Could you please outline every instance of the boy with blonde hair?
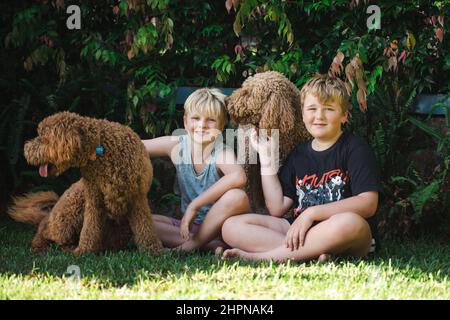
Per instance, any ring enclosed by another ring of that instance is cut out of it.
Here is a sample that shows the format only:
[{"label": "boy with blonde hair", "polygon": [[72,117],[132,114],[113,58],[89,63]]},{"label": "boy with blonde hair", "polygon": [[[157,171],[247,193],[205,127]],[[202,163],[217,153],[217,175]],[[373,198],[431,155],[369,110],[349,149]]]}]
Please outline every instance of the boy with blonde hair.
[{"label": "boy with blonde hair", "polygon": [[[345,85],[341,80],[324,75],[317,75],[308,81],[301,91],[301,100],[303,123],[314,139],[298,145],[287,158],[278,175],[276,167],[262,173],[262,183],[265,200],[270,216],[248,214],[229,218],[223,225],[222,234],[224,241],[233,248],[225,251],[222,258],[238,257],[243,259],[283,261],[289,259],[300,261],[312,259],[326,260],[332,255],[343,255],[361,257],[366,256],[374,246],[373,233],[367,221],[376,212],[380,187],[374,156],[368,144],[358,137],[342,131],[342,125],[348,121],[349,98]],[[269,152],[271,139],[260,137],[255,129],[251,137],[252,146],[258,151],[262,164],[271,163]],[[281,217],[293,209],[294,218],[290,220]]]},{"label": "boy with blonde hair", "polygon": [[176,168],[177,179],[181,194],[181,209],[183,216],[181,221],[176,219],[154,214],[153,218],[157,234],[165,247],[176,247],[183,251],[191,251],[195,249],[210,249],[219,254],[225,245],[220,237],[222,225],[227,218],[242,213],[249,212],[249,204],[247,196],[242,189],[246,183],[246,176],[242,167],[238,165],[233,150],[225,146],[220,138],[221,133],[226,125],[227,117],[224,99],[226,97],[217,89],[202,88],[192,93],[185,102],[184,127],[188,133],[180,136],[166,136],[143,141],[145,146],[151,157],[166,156],[170,157]]}]

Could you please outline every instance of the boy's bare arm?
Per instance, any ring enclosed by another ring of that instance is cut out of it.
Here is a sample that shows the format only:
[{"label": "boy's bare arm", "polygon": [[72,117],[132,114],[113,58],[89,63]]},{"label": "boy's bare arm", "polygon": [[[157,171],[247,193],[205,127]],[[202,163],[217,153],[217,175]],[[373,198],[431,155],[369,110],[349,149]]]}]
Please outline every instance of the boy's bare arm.
[{"label": "boy's bare arm", "polygon": [[293,206],[293,200],[284,196],[280,182],[277,174],[278,170],[278,163],[275,156],[272,151],[272,141],[270,137],[260,136],[255,128],[253,128],[250,137],[250,142],[253,148],[258,152],[261,166],[261,175],[263,192],[266,206],[272,216],[281,217]]},{"label": "boy's bare arm", "polygon": [[358,214],[362,217],[367,219],[375,214],[377,208],[378,202],[378,192],[374,191],[368,191],[355,196],[349,197],[345,199],[321,205],[314,206],[307,209],[311,218],[315,221],[321,221],[325,220],[329,218],[335,214],[347,212],[352,212]]},{"label": "boy's bare arm", "polygon": [[221,178],[208,189],[192,201],[191,205],[198,209],[217,200],[226,192],[232,189],[238,188],[239,189],[244,187],[247,181],[246,175],[242,167],[237,162],[233,151],[227,149],[217,155],[216,167],[224,174]]},{"label": "boy's bare arm", "polygon": [[178,137],[172,136],[162,136],[164,137],[153,138],[155,139],[142,140],[143,143],[150,157],[155,157],[168,156],[172,158],[172,154],[175,147],[178,143]]},{"label": "boy's bare arm", "polygon": [[280,182],[278,176],[275,174],[271,175],[263,174],[261,176],[262,181],[262,185],[264,196],[266,206],[272,216],[280,217],[284,215],[293,205],[293,200],[288,197],[284,196]]}]

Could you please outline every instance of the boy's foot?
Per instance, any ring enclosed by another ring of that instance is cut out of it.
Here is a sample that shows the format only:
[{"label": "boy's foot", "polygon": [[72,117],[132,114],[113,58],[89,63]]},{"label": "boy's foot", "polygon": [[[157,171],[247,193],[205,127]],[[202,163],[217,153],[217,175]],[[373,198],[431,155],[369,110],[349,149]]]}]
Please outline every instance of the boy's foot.
[{"label": "boy's foot", "polygon": [[191,239],[189,240],[188,240],[177,247],[176,248],[180,251],[186,252],[190,252],[198,249],[198,245]]},{"label": "boy's foot", "polygon": [[249,259],[250,259],[250,254],[242,250],[235,248],[232,249],[228,249],[223,252],[222,257],[223,260],[234,258]]},{"label": "boy's foot", "polygon": [[323,263],[324,263],[328,262],[332,260],[332,255],[328,254],[324,254],[326,253],[322,254],[321,254],[318,259],[318,262],[322,264]]},{"label": "boy's foot", "polygon": [[222,246],[218,246],[214,251],[214,255],[218,257],[221,257],[224,251],[224,248]]},{"label": "boy's foot", "polygon": [[169,247],[163,249],[164,254],[165,253],[171,254],[172,253],[178,253],[182,251],[178,248],[180,247],[176,247],[168,248]]}]

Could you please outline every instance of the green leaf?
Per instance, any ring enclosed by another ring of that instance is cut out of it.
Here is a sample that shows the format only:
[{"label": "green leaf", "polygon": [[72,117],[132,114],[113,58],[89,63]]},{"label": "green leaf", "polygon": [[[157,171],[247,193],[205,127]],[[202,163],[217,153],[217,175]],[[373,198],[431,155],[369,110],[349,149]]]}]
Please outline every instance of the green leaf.
[{"label": "green leaf", "polygon": [[102,50],[97,50],[95,54],[95,56],[96,60],[99,60],[102,54]]},{"label": "green leaf", "polygon": [[449,66],[450,66],[450,54],[448,54],[447,56],[446,54],[445,61],[446,65]]},{"label": "green leaf", "polygon": [[119,5],[120,10],[123,15],[128,9],[128,4],[126,0],[122,0]]},{"label": "green leaf", "polygon": [[407,120],[422,130],[433,136],[439,140],[443,140],[448,139],[447,137],[440,132],[434,129],[430,126],[426,124],[419,120],[412,117],[409,117]]},{"label": "green leaf", "polygon": [[169,29],[173,29],[174,24],[172,19],[168,18],[167,17],[167,21],[169,28]]},{"label": "green leaf", "polygon": [[139,100],[138,96],[134,96],[132,100],[134,106],[136,107],[139,101]]},{"label": "green leaf", "polygon": [[438,195],[439,185],[438,181],[434,180],[430,185],[424,186],[410,195],[408,198],[413,206],[416,216],[417,220],[421,218],[423,208],[426,203],[431,200],[436,200]]},{"label": "green leaf", "polygon": [[414,186],[415,187],[419,186],[418,185],[415,181],[409,178],[404,177],[400,176],[395,176],[391,178],[392,183],[393,182],[400,183],[404,183],[406,182]]},{"label": "green leaf", "polygon": [[376,84],[377,80],[377,78],[381,78],[381,77],[383,73],[383,68],[381,65],[377,65],[379,66],[376,66],[372,73],[369,75],[368,80],[368,95],[369,95],[375,91]]}]

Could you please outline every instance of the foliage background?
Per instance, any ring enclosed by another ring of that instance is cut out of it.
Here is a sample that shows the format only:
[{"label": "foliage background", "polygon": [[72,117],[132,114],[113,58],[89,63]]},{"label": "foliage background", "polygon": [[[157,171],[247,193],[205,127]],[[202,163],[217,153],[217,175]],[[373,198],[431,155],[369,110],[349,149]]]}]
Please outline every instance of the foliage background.
[{"label": "foliage background", "polygon": [[[381,10],[381,30],[368,30],[366,9],[372,1],[343,0],[325,1],[229,0],[225,1],[163,0],[112,0],[96,1],[38,0],[32,1],[19,0],[1,2],[0,51],[0,121],[1,209],[5,208],[10,194],[49,188],[61,192],[77,178],[77,171],[70,171],[58,179],[42,180],[36,170],[27,166],[22,155],[23,142],[34,136],[37,123],[46,116],[61,110],[67,110],[128,124],[144,139],[169,134],[181,125],[181,107],[175,104],[175,88],[179,86],[207,86],[238,87],[248,75],[267,70],[279,70],[300,87],[316,72],[327,73],[339,51],[343,54],[342,68],[358,54],[362,64],[352,98],[353,108],[349,129],[366,138],[374,150],[380,167],[383,186],[378,217],[382,237],[414,237],[422,233],[445,236],[450,235],[450,199],[448,171],[450,161],[448,125],[442,118],[411,116],[410,111],[415,98],[422,93],[449,94],[450,60],[448,33],[450,1],[376,1]],[[158,176],[152,194],[157,205],[171,207],[177,198]],[[81,30],[68,30],[66,8],[74,3],[81,8]],[[367,101],[367,112],[360,111],[362,101]],[[342,71],[340,76],[349,82],[349,75]],[[445,124],[436,129],[436,122]]]}]

